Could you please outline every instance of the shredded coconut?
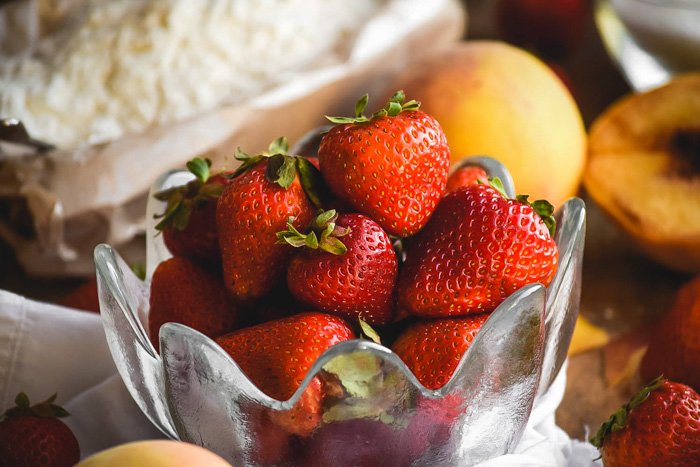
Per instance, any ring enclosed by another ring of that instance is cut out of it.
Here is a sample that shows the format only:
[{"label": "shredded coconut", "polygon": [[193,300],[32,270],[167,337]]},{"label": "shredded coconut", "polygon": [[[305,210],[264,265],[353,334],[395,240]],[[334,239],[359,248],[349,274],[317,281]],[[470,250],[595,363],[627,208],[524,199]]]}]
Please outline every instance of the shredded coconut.
[{"label": "shredded coconut", "polygon": [[84,0],[54,32],[40,39],[31,52],[0,57],[0,115],[21,119],[33,136],[65,148],[114,140],[128,133],[139,133],[150,127],[184,119],[227,103],[235,104],[255,96],[303,70],[343,59],[342,53],[347,44],[383,3],[379,0]]}]

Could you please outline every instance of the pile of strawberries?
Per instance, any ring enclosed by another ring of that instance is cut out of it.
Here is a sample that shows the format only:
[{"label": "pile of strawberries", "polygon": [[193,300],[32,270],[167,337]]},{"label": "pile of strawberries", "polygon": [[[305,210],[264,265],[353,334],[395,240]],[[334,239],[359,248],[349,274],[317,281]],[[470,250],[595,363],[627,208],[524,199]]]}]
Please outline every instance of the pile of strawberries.
[{"label": "pile of strawberries", "polygon": [[[294,393],[313,362],[330,346],[361,334],[359,323],[372,325],[428,389],[439,389],[451,376],[459,360],[490,313],[509,295],[530,282],[550,283],[557,268],[558,250],[553,238],[553,207],[545,201],[528,202],[527,197],[507,198],[497,180],[488,180],[482,168],[466,167],[454,172],[448,181],[450,155],[447,140],[438,122],[398,91],[382,109],[365,117],[366,95],[357,104],[353,118],[328,118],[335,124],[321,139],[318,151],[300,155],[288,154],[286,139],[278,138],[264,154],[250,155],[238,149],[235,156],[241,163],[237,170],[211,173],[210,162],[198,158],[187,164],[196,179],[184,186],[156,194],[168,204],[158,226],[173,257],[157,266],[151,282],[150,333],[156,347],[159,327],[167,321],[181,322],[215,339],[259,388],[274,398],[285,401]],[[295,410],[281,415],[275,423],[290,433],[306,436],[318,425],[323,405],[323,382],[315,378]]]}]

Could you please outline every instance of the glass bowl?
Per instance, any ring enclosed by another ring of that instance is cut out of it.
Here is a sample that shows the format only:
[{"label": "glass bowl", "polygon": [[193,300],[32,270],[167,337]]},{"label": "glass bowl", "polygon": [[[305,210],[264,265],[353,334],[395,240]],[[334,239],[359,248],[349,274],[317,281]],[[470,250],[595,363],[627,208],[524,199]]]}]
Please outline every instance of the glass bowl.
[{"label": "glass bowl", "polygon": [[594,12],[595,21],[604,44],[613,60],[619,67],[629,84],[637,91],[642,91],[662,85],[679,74],[700,69],[700,3],[696,0],[596,0]]},{"label": "glass bowl", "polygon": [[[358,339],[338,343],[320,356],[290,400],[280,401],[267,396],[251,382],[232,359],[213,340],[186,326],[168,322],[160,328],[160,355],[148,339],[149,278],[142,282],[108,244],[97,245],[95,256],[102,319],[111,353],[129,392],[148,419],[168,437],[203,445],[236,465],[469,465],[514,451],[538,396],[546,392],[565,360],[579,305],[585,230],[585,203],[573,197],[557,210],[558,229],[555,238],[560,250],[560,264],[553,280],[547,289],[540,284],[527,285],[510,296],[492,313],[463,357],[450,381],[439,390],[426,390],[393,351],[371,341]],[[336,382],[325,387],[322,421],[309,437],[289,434],[273,422],[276,417],[294,407],[314,376]],[[148,236],[147,275],[169,254],[150,224]],[[505,168],[492,158],[470,158],[464,163],[481,165],[492,175],[500,175],[512,196],[513,184]],[[189,176],[179,170],[162,175],[152,187],[152,193],[187,181]],[[163,209],[150,195],[147,219]]]}]

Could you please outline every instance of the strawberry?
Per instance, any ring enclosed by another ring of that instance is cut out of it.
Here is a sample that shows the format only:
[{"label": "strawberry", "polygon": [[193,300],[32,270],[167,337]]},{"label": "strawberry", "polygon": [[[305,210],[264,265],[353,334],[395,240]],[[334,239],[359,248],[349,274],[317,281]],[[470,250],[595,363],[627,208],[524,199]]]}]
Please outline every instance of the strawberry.
[{"label": "strawberry", "polygon": [[[402,433],[402,445],[411,459],[418,459],[429,450],[434,451],[450,447],[450,434],[457,426],[459,418],[465,411],[468,404],[463,395],[454,392],[438,398],[419,397],[417,400],[405,430]],[[438,453],[432,453],[433,457]]]},{"label": "strawberry", "polygon": [[488,317],[488,313],[464,317],[429,320],[412,324],[395,340],[391,348],[402,360],[425,387],[429,389],[439,389],[451,378],[461,358]]},{"label": "strawberry", "polygon": [[[299,465],[307,467],[348,466],[359,467],[374,467],[380,465],[384,467],[406,467],[411,464],[405,461],[404,448],[399,442],[401,431],[393,428],[381,421],[370,418],[357,418],[327,424],[315,432],[305,447],[305,455]],[[381,445],[381,451],[377,449]]]},{"label": "strawberry", "polygon": [[[100,309],[97,280],[97,275],[92,276],[79,285],[79,286],[68,293],[59,300],[58,304],[67,307],[80,310],[100,313]],[[143,281],[146,274],[145,267],[142,263],[133,264],[131,268],[135,275]]]},{"label": "strawberry", "polygon": [[212,263],[217,263],[220,259],[218,236],[216,229],[216,211],[217,199],[228,181],[224,174],[210,175],[211,160],[196,158],[187,163],[187,168],[197,177],[186,185],[169,189],[155,194],[156,199],[167,201],[165,212],[157,217],[162,219],[155,227],[162,232],[164,241],[169,251],[175,256],[184,256],[200,261]]},{"label": "strawberry", "polygon": [[434,210],[444,191],[449,169],[450,153],[446,138],[437,120],[418,109],[420,104],[414,100],[404,103],[404,93],[399,91],[390,100],[386,107],[369,117],[363,115],[368,99],[367,94],[358,101],[354,118],[328,118],[336,124],[323,138],[318,152],[322,175],[331,190],[341,199],[349,203],[355,210],[372,218],[389,234],[405,237],[415,234],[423,227]]},{"label": "strawberry", "polygon": [[376,222],[361,214],[338,214],[333,210],[321,212],[312,222],[312,232],[303,235],[290,224],[288,230],[278,233],[279,241],[300,248],[291,261],[287,274],[287,283],[290,291],[298,300],[312,308],[337,315],[354,321],[361,317],[371,325],[384,324],[392,320],[394,293],[398,271],[398,262],[389,237]]},{"label": "strawberry", "polygon": [[248,459],[252,465],[268,466],[275,465],[284,465],[285,460],[289,460],[293,456],[293,452],[290,433],[274,423],[270,417],[270,410],[266,409],[259,405],[251,405],[246,416],[246,423],[253,439],[248,452]]},{"label": "strawberry", "polygon": [[407,248],[406,260],[400,273],[398,287],[399,305],[415,315],[426,317],[445,317],[492,311],[509,295],[525,285],[536,282],[548,285],[555,273],[558,259],[558,250],[552,236],[554,228],[553,206],[544,200],[529,203],[526,196],[520,196],[516,199],[508,199],[502,191],[502,186],[496,178],[493,186],[481,184],[460,188],[444,197],[427,225]]},{"label": "strawberry", "polygon": [[219,197],[216,212],[216,220],[219,236],[225,285],[236,301],[250,303],[266,295],[284,281],[286,270],[293,251],[277,243],[276,233],[285,229],[289,217],[293,218],[293,226],[303,228],[312,220],[315,210],[314,204],[321,205],[313,190],[314,180],[320,176],[312,164],[302,157],[288,155],[286,139],[280,138],[271,144],[267,153],[251,156],[237,150],[236,158],[244,162]]},{"label": "strawberry", "polygon": [[70,415],[63,408],[55,404],[56,395],[41,403],[31,406],[28,398],[25,393],[20,393],[15,400],[16,406],[6,411],[0,423],[0,467],[69,467],[75,465],[80,459],[80,451],[78,442],[70,428],[58,418]]},{"label": "strawberry", "polygon": [[[282,401],[289,399],[299,387],[304,377],[318,357],[326,350],[335,344],[355,337],[352,329],[340,318],[326,314],[314,312],[305,312],[281,319],[238,330],[215,339],[218,344],[228,353],[254,384],[269,396]],[[293,434],[308,435],[320,423],[322,402],[322,383],[317,376],[311,382],[296,405],[287,412],[270,414],[275,422]]]},{"label": "strawberry", "polygon": [[177,322],[188,326],[212,338],[230,331],[236,322],[236,314],[221,279],[197,263],[185,257],[172,257],[158,265],[153,274],[151,283],[150,306],[148,321],[150,338],[155,348],[159,348],[159,329],[165,322]]},{"label": "strawberry", "polygon": [[486,171],[479,166],[469,165],[462,165],[454,170],[448,177],[446,188],[446,193],[450,193],[460,187],[467,186],[480,182],[485,184],[488,183],[488,175]]},{"label": "strawberry", "polygon": [[659,377],[653,381],[614,414],[602,426],[591,442],[600,449],[604,465],[608,467],[623,466],[662,466],[666,467],[683,466],[700,466],[700,395],[688,386]]},{"label": "strawberry", "polygon": [[99,313],[100,311],[96,276],[92,276],[62,298],[59,303],[64,306],[85,311],[89,311]]},{"label": "strawberry", "polygon": [[649,345],[641,365],[641,372],[644,379],[649,379],[660,373],[673,380],[693,387],[696,391],[700,391],[700,274],[681,286],[669,311],[666,313],[650,338]]}]

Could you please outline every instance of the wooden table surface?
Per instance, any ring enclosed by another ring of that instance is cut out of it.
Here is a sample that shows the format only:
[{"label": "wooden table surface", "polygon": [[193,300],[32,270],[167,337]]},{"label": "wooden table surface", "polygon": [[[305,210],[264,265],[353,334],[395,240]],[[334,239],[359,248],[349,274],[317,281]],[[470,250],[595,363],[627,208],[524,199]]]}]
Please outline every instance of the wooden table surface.
[{"label": "wooden table surface", "polygon": [[[567,388],[563,401],[557,413],[557,420],[561,427],[573,437],[582,438],[588,430],[593,431],[638,388],[639,382],[634,378],[615,384],[611,384],[611,373],[618,373],[630,355],[639,346],[630,345],[630,336],[638,336],[637,329],[650,322],[667,308],[676,289],[689,276],[675,273],[653,263],[640,255],[582,191],[581,195],[587,204],[588,224],[583,270],[583,287],[580,313],[594,323],[609,332],[613,339],[607,346],[573,356],[569,362]],[[605,107],[630,90],[621,75],[607,56],[590,17],[584,46],[560,64],[569,76],[586,125],[590,124]],[[0,242],[0,287],[33,298],[49,301],[55,300],[80,283],[78,279],[44,279],[27,277],[21,270],[8,247]],[[471,39],[497,38],[493,26],[490,0],[469,0],[470,23],[467,37]]]}]

